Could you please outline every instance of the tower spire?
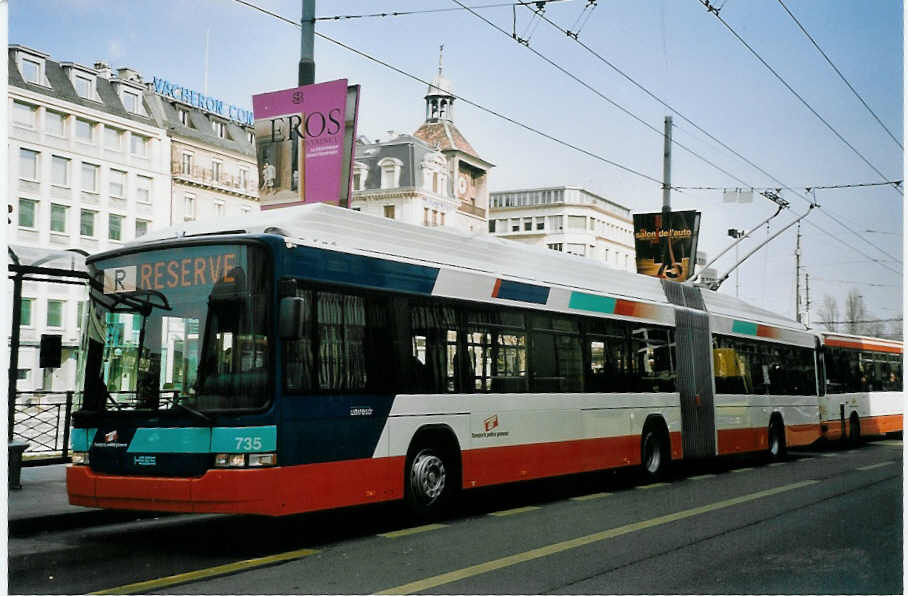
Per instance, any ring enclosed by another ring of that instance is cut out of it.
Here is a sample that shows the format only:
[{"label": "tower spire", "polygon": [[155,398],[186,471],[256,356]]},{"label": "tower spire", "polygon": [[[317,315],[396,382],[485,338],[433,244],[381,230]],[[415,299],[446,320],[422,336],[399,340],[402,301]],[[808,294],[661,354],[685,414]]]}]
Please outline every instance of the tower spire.
[{"label": "tower spire", "polygon": [[444,44],[441,44],[440,47],[439,61],[438,72],[439,77],[441,77],[443,73],[443,60]]},{"label": "tower spire", "polygon": [[453,120],[453,103],[455,98],[453,94],[453,87],[450,81],[444,77],[443,70],[444,48],[444,44],[440,44],[439,49],[438,72],[434,80],[429,86],[425,97],[426,103],[426,121]]}]

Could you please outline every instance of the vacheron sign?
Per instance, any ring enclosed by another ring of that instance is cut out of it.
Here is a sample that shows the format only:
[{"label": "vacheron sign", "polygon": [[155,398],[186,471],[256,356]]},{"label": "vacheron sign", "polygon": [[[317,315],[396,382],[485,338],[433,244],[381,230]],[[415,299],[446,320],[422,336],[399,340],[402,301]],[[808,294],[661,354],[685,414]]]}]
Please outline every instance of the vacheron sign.
[{"label": "vacheron sign", "polygon": [[195,90],[172,83],[162,78],[154,77],[153,84],[155,92],[159,94],[207,111],[244,125],[254,126],[253,111],[224,103],[224,101],[201,93]]}]

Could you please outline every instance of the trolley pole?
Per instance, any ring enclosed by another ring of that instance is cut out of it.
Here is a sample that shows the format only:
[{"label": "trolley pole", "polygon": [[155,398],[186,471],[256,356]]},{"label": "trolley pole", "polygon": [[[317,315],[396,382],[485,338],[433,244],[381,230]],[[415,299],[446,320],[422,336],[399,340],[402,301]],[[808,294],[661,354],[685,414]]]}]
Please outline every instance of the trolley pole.
[{"label": "trolley pole", "polygon": [[795,272],[796,276],[795,283],[795,317],[797,322],[801,322],[800,299],[800,256],[801,252],[800,247],[801,236],[800,231],[800,222],[797,226],[795,258],[796,258],[796,265]]},{"label": "trolley pole", "polygon": [[298,77],[298,83],[300,86],[313,84],[315,79],[314,42],[315,18],[315,8],[316,0],[302,0],[301,37],[301,56],[299,64]]}]

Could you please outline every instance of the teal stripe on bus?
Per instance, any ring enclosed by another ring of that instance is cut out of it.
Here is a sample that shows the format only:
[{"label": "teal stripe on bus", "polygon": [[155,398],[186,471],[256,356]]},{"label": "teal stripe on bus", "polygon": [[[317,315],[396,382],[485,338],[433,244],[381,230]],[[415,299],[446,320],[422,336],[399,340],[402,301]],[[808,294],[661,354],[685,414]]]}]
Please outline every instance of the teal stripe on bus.
[{"label": "teal stripe on bus", "polygon": [[92,442],[97,431],[97,428],[71,428],[70,435],[70,446],[72,451],[84,452],[89,451],[91,443]]},{"label": "teal stripe on bus", "polygon": [[263,426],[259,427],[219,427],[213,429],[211,441],[211,451],[215,453],[229,453],[266,452],[276,451],[276,426]]},{"label": "teal stripe on bus", "polygon": [[594,295],[576,291],[571,293],[569,304],[569,308],[609,314],[614,314],[615,309],[617,302],[616,298]]},{"label": "teal stripe on bus", "polygon": [[758,333],[758,324],[744,321],[734,320],[732,328],[732,332],[745,335],[751,335],[756,336]]},{"label": "teal stripe on bus", "polygon": [[207,428],[188,427],[184,428],[138,428],[126,452],[139,453],[208,453],[211,439],[211,429]]}]

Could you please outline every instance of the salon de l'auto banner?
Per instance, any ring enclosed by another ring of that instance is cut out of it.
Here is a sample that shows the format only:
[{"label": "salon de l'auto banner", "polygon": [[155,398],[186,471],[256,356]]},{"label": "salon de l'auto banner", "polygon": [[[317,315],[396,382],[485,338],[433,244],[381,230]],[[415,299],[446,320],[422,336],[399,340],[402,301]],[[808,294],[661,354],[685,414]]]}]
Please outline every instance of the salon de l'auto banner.
[{"label": "salon de l'auto banner", "polygon": [[670,213],[669,220],[664,222],[662,213],[633,214],[637,272],[643,274],[680,282],[687,280],[693,275],[696,264],[696,254],[700,220],[700,213],[696,211],[679,211]]}]

